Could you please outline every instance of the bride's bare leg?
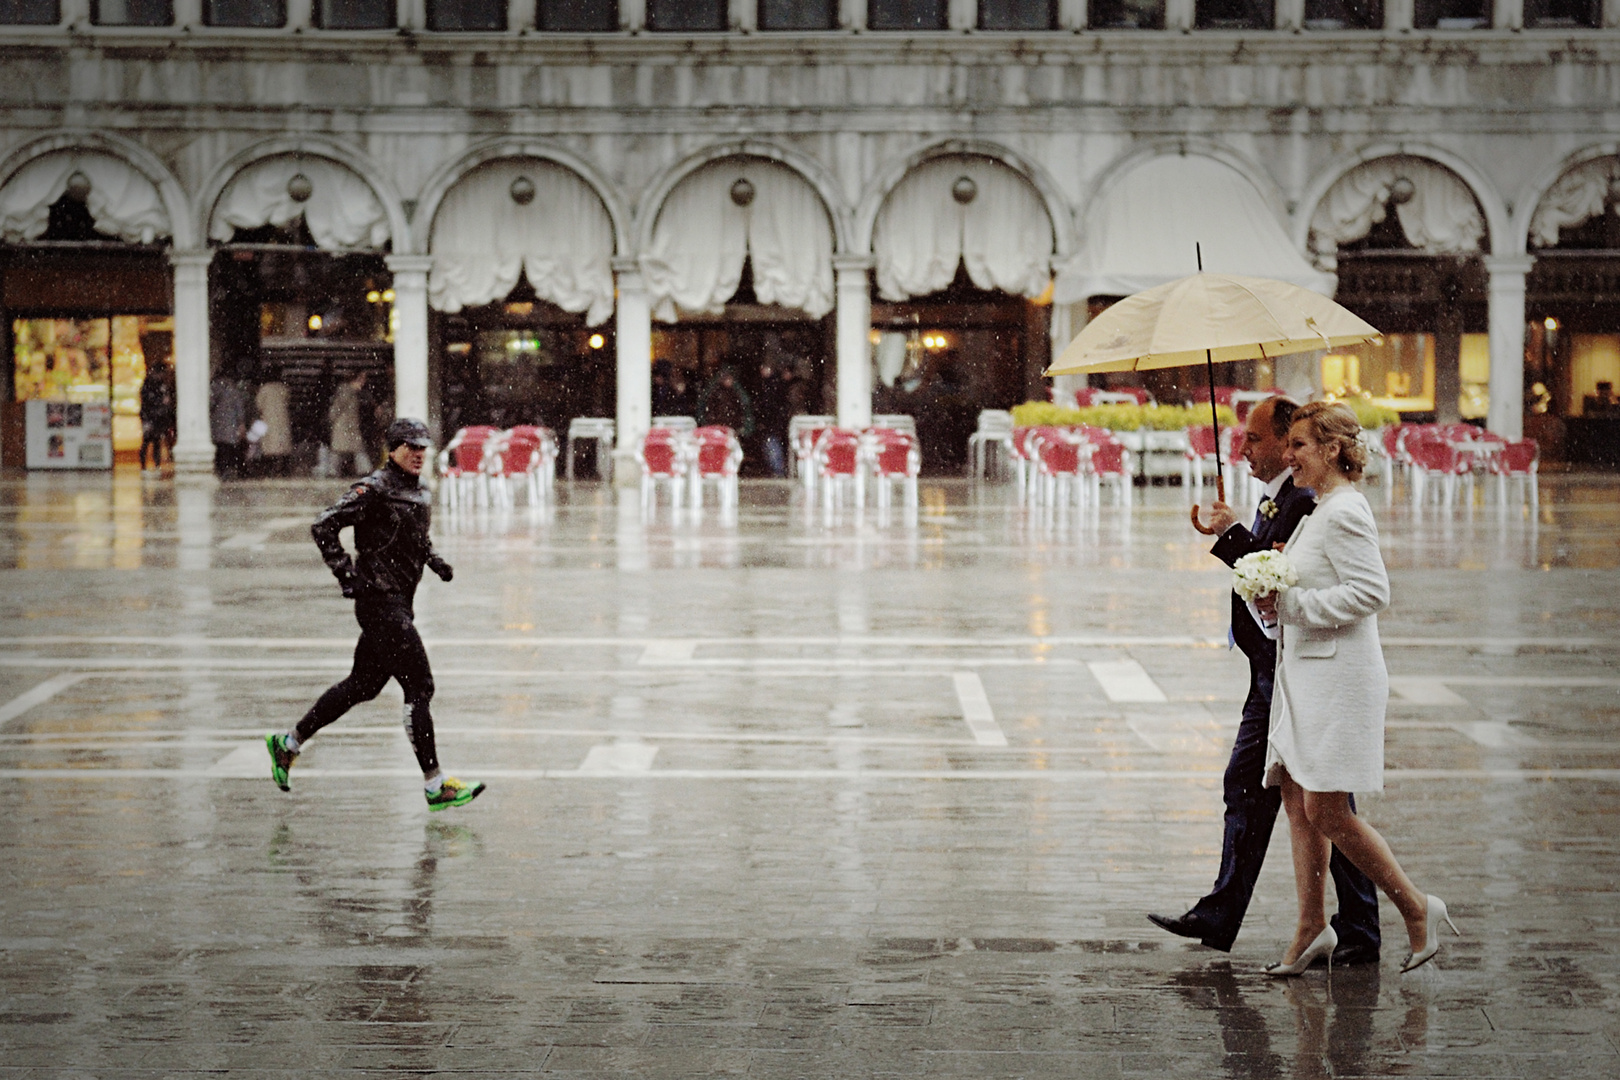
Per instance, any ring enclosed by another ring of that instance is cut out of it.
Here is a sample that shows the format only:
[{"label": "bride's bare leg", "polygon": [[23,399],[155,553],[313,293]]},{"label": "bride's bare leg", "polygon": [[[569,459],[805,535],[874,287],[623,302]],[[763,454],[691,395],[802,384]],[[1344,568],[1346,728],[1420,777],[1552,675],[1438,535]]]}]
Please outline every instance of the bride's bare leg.
[{"label": "bride's bare leg", "polygon": [[1405,922],[1413,953],[1426,946],[1427,921],[1427,900],[1401,868],[1384,838],[1364,820],[1350,811],[1348,796],[1345,792],[1302,792],[1303,808],[1318,832],[1324,836],[1379,887],[1385,892],[1400,912]]},{"label": "bride's bare leg", "polygon": [[1288,817],[1299,913],[1295,939],[1283,958],[1286,963],[1292,963],[1328,925],[1325,910],[1325,880],[1328,872],[1331,849],[1328,841],[1311,822],[1305,800],[1308,794],[1285,774],[1281,786],[1283,803]]}]

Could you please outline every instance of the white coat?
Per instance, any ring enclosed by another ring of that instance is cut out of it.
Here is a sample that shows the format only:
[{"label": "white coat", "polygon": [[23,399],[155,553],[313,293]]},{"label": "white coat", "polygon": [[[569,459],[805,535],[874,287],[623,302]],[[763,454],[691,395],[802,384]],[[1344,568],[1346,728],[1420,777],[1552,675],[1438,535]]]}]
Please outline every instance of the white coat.
[{"label": "white coat", "polygon": [[1380,791],[1383,787],[1384,726],[1389,686],[1375,615],[1389,605],[1390,589],[1371,508],[1362,493],[1345,484],[1319,499],[1315,511],[1302,520],[1283,550],[1299,575],[1299,583],[1280,594],[1277,607],[1281,629],[1266,762],[1266,785],[1278,786],[1280,764],[1301,787],[1310,791]]}]

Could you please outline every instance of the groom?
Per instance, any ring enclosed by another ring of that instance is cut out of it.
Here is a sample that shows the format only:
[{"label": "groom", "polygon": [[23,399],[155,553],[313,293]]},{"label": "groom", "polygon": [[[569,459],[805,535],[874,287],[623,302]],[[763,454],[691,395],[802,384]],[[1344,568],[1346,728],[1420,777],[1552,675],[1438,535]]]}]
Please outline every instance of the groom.
[{"label": "groom", "polygon": [[[1182,916],[1147,915],[1150,921],[1173,934],[1200,939],[1205,946],[1230,951],[1249,904],[1280,806],[1280,788],[1263,786],[1277,644],[1265,635],[1252,608],[1234,592],[1231,598],[1231,639],[1249,658],[1251,678],[1240,726],[1224,780],[1225,830],[1220,868],[1213,890]],[[1245,555],[1285,542],[1316,503],[1312,491],[1295,486],[1284,460],[1289,424],[1298,405],[1285,397],[1273,397],[1255,405],[1248,417],[1242,452],[1255,477],[1267,485],[1252,530],[1242,526],[1228,505],[1217,501],[1210,522],[1221,535],[1211,552],[1229,566]],[[1380,935],[1375,885],[1335,849],[1330,864],[1340,908],[1331,921],[1340,939],[1332,959],[1336,966],[1378,962]]]}]

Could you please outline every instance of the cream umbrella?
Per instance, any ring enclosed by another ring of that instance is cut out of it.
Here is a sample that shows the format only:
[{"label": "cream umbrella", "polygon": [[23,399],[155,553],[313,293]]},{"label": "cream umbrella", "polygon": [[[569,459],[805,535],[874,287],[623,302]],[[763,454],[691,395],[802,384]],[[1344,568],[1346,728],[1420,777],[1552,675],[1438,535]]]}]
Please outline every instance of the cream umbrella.
[{"label": "cream umbrella", "polygon": [[[1072,341],[1045,374],[1060,375],[1163,369],[1205,362],[1209,373],[1212,418],[1217,434],[1217,491],[1223,501],[1225,496],[1220,464],[1213,363],[1272,357],[1374,341],[1380,334],[1375,328],[1325,296],[1288,283],[1269,279],[1201,272],[1125,298],[1103,312]],[[1196,505],[1192,510],[1193,524],[1202,532],[1210,532],[1199,521]]]}]

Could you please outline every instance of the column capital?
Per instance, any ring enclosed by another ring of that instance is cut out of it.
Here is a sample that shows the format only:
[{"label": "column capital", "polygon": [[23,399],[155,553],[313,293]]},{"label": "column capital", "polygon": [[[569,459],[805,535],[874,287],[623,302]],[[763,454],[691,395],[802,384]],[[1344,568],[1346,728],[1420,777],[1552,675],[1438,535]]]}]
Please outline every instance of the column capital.
[{"label": "column capital", "polygon": [[610,261],[610,267],[615,276],[630,274],[639,274],[643,271],[639,258],[632,256],[615,256]]},{"label": "column capital", "polygon": [[200,267],[206,269],[211,263],[215,255],[215,251],[211,249],[199,250],[177,250],[171,249],[166,254],[171,265],[177,268],[184,267]]},{"label": "column capital", "polygon": [[875,265],[875,258],[868,254],[835,254],[831,260],[834,268],[839,274],[852,273],[864,273],[871,270]]},{"label": "column capital", "polygon": [[391,254],[384,257],[385,266],[394,274],[407,273],[428,273],[432,268],[434,261],[432,255],[408,254]]},{"label": "column capital", "polygon": [[1489,274],[1493,276],[1514,274],[1521,275],[1528,274],[1534,267],[1536,260],[1534,256],[1526,254],[1509,254],[1505,255],[1485,255],[1482,261]]}]

